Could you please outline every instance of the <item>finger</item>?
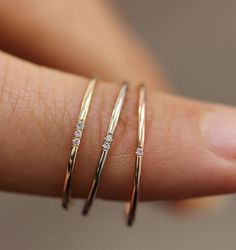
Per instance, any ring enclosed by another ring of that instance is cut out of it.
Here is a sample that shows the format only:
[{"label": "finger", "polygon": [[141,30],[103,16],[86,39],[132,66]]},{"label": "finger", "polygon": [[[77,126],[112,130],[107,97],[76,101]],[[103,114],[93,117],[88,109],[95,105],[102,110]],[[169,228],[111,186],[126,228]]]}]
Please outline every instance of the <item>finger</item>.
[{"label": "finger", "polygon": [[[45,195],[61,196],[61,194],[71,141],[82,97],[87,83],[86,79],[36,66],[8,56],[1,53],[0,58],[0,115],[1,119],[0,140],[0,188],[4,190]],[[205,103],[160,93],[149,91],[147,98],[147,128],[145,150],[141,180],[141,200],[177,199],[212,194],[228,193],[236,191],[235,134],[235,110],[229,107]],[[137,100],[138,94],[134,85],[129,91],[102,177],[98,196],[109,199],[129,199],[133,180],[136,143],[137,137]],[[100,82],[97,87],[92,102],[76,166],[74,181],[74,195],[82,197],[87,195],[98,161],[104,136],[119,88],[117,84]]]},{"label": "finger", "polygon": [[0,48],[19,56],[38,63],[66,71],[88,76],[96,74],[100,74],[103,79],[114,81],[120,81],[126,78],[133,82],[142,80],[148,82],[151,86],[155,85],[160,88],[166,88],[165,80],[158,64],[158,67],[149,53],[121,20],[119,16],[108,3],[107,1],[69,1],[65,0],[59,1],[43,1],[19,0],[17,5],[12,1],[0,0]]},{"label": "finger", "polygon": [[191,215],[197,213],[197,214],[202,213],[209,213],[221,212],[221,211],[226,209],[230,203],[230,197],[225,195],[218,195],[216,196],[202,197],[187,199],[179,201],[172,202],[168,202],[167,207],[173,210],[174,208],[174,211],[184,215]]}]

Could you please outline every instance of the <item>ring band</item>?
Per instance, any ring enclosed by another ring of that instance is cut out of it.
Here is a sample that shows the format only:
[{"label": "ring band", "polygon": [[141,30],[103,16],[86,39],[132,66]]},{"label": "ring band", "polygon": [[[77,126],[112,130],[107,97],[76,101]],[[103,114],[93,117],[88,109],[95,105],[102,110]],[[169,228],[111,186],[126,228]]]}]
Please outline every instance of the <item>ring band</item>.
[{"label": "ring band", "polygon": [[71,199],[72,181],[73,173],[79,147],[82,136],[82,135],[86,120],[90,105],[91,100],[98,78],[94,78],[90,80],[87,88],[84,95],[81,106],[80,111],[76,125],[76,129],[74,133],[74,136],[72,140],[72,144],[68,162],[65,179],[64,183],[63,194],[62,203],[62,207],[67,210]]},{"label": "ring band", "polygon": [[110,149],[113,138],[113,136],[116,126],[118,122],[119,118],[124,102],[125,98],[128,88],[128,82],[124,82],[122,85],[118,96],[113,110],[111,118],[105,138],[104,142],[102,146],[102,151],[95,174],[90,190],[89,194],[84,206],[82,213],[85,215],[87,215],[89,211],[96,196],[100,180],[101,175],[105,164],[109,149]]},{"label": "ring band", "polygon": [[144,151],[145,131],[145,112],[146,92],[144,84],[141,84],[140,87],[139,97],[138,118],[138,143],[136,151],[135,170],[133,187],[131,199],[128,210],[127,219],[127,223],[130,227],[133,224],[135,217],[136,210],[139,197],[140,183],[141,171],[142,163],[142,159]]}]

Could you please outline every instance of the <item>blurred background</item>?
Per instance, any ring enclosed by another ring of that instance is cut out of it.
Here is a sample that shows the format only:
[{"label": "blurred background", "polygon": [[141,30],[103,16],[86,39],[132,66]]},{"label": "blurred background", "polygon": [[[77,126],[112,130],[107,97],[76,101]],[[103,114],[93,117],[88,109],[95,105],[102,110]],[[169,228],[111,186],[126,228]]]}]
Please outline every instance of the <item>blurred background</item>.
[{"label": "blurred background", "polygon": [[[175,212],[165,208],[162,203],[150,203],[140,204],[137,221],[133,228],[126,228],[123,218],[123,208],[121,203],[98,201],[89,218],[80,217],[81,202],[76,203],[68,214],[61,210],[59,199],[43,198],[1,193],[0,198],[1,211],[0,220],[0,249],[9,250],[66,250],[79,249],[90,250],[94,249],[101,250],[107,249],[118,250],[146,249],[177,250],[231,250],[235,249],[236,202],[233,196],[227,196],[223,204],[212,212],[201,213],[190,216]],[[160,0],[130,1],[121,0],[116,2],[121,8],[122,12],[130,26],[139,34],[162,64],[172,84],[180,94],[206,100],[221,102],[234,105],[236,101],[236,25],[236,0],[207,0],[203,1],[187,0]]]}]

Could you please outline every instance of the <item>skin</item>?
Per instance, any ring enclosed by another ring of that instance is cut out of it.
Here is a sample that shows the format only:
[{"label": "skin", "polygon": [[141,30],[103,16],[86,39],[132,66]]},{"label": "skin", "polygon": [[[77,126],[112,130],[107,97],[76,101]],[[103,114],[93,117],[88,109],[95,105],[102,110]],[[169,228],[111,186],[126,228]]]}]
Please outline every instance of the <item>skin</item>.
[{"label": "skin", "polygon": [[147,50],[144,49],[142,44],[136,37],[119,18],[120,14],[115,10],[109,1],[79,1],[71,0],[67,1],[63,0],[40,1],[18,0],[19,4],[5,0],[0,0],[0,30],[1,35],[0,44],[1,48],[9,52],[31,61],[65,71],[87,76],[98,74],[105,80],[117,82],[123,81],[125,76],[131,82],[144,81],[151,86],[160,90],[167,89],[166,81],[161,71],[160,66],[157,67],[155,62]]},{"label": "skin", "polygon": [[[44,195],[60,196],[61,192],[71,141],[82,97],[88,80],[84,78],[37,66],[2,53],[0,57],[1,71],[1,107],[0,111],[1,123],[0,139],[1,137],[0,158],[2,164],[0,172],[0,189],[5,190]],[[182,198],[201,195],[231,192],[235,190],[236,167],[234,163],[226,161],[206,150],[198,130],[199,118],[208,110],[216,109],[214,105],[207,104],[156,92],[149,90],[147,104],[147,127],[145,153],[142,175],[142,199],[149,200]],[[137,118],[136,114],[137,102],[137,90],[134,85],[129,91],[112,147],[104,172],[99,192],[100,197],[111,199],[128,199],[130,195],[137,135]],[[76,196],[84,197],[87,193],[94,173],[111,112],[119,88],[118,84],[100,82],[96,90],[88,117],[84,138],[82,142],[74,180],[74,192]],[[213,176],[210,180],[209,175]]]},{"label": "skin", "polygon": [[[141,200],[179,199],[214,194],[230,193],[236,191],[236,173],[235,162],[214,152],[204,141],[199,125],[205,114],[217,110],[235,111],[233,108],[191,100],[157,91],[166,89],[165,80],[146,50],[135,39],[134,35],[130,34],[118,17],[117,13],[113,14],[105,1],[101,1],[99,5],[91,1],[70,1],[70,10],[77,9],[76,14],[69,11],[62,25],[59,21],[64,9],[63,0],[59,4],[52,1],[48,7],[48,1],[34,2],[35,10],[33,15],[27,9],[31,9],[30,1],[22,0],[16,9],[12,2],[0,0],[0,46],[3,50],[36,63],[59,69],[55,70],[27,62],[3,52],[0,53],[0,115],[1,119],[0,138],[0,190],[61,197],[66,166],[73,133],[80,105],[88,79],[79,75],[91,76],[98,71],[105,80],[98,83],[91,106],[75,170],[73,195],[80,197],[87,196],[100,153],[103,140],[119,87],[119,83],[125,77],[132,82],[104,171],[98,195],[105,199],[129,200],[132,185],[137,133],[137,104],[138,94],[136,82],[143,80],[148,83],[147,116],[147,129],[144,160],[143,162]],[[93,24],[101,24],[103,28],[98,36],[93,30]],[[46,15],[44,10],[51,11],[51,6],[57,6],[53,18]],[[109,46],[107,44],[107,36],[111,39]],[[121,55],[128,55],[124,61]],[[82,7],[91,11],[83,11]],[[42,18],[42,13],[47,16]],[[31,20],[30,25],[26,20]]]}]

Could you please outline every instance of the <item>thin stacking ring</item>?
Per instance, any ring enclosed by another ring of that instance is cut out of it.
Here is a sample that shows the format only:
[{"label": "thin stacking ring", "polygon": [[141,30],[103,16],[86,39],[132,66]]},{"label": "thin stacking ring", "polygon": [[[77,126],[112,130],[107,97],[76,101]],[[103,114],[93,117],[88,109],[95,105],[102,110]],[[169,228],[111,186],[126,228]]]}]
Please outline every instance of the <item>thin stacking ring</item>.
[{"label": "thin stacking ring", "polygon": [[76,129],[74,133],[74,136],[72,140],[72,144],[68,162],[65,179],[64,183],[63,194],[62,203],[62,207],[67,210],[71,199],[72,180],[74,168],[80,143],[87,116],[89,109],[91,100],[98,78],[94,78],[90,80],[87,88],[84,95],[81,106],[80,111],[76,125]]},{"label": "thin stacking ring", "polygon": [[118,96],[113,110],[111,118],[105,138],[104,142],[102,146],[102,151],[95,174],[90,190],[89,194],[84,206],[82,213],[85,215],[87,215],[89,211],[96,196],[100,180],[101,175],[105,164],[109,149],[110,149],[113,138],[114,132],[119,119],[120,114],[124,103],[125,98],[128,88],[128,82],[124,82],[122,85]]},{"label": "thin stacking ring", "polygon": [[145,131],[145,114],[146,92],[144,84],[141,84],[140,87],[139,97],[138,118],[138,143],[136,151],[135,170],[133,187],[131,199],[128,210],[127,219],[127,224],[130,226],[134,223],[135,215],[139,198],[140,180],[141,174],[142,160],[144,151]]}]

